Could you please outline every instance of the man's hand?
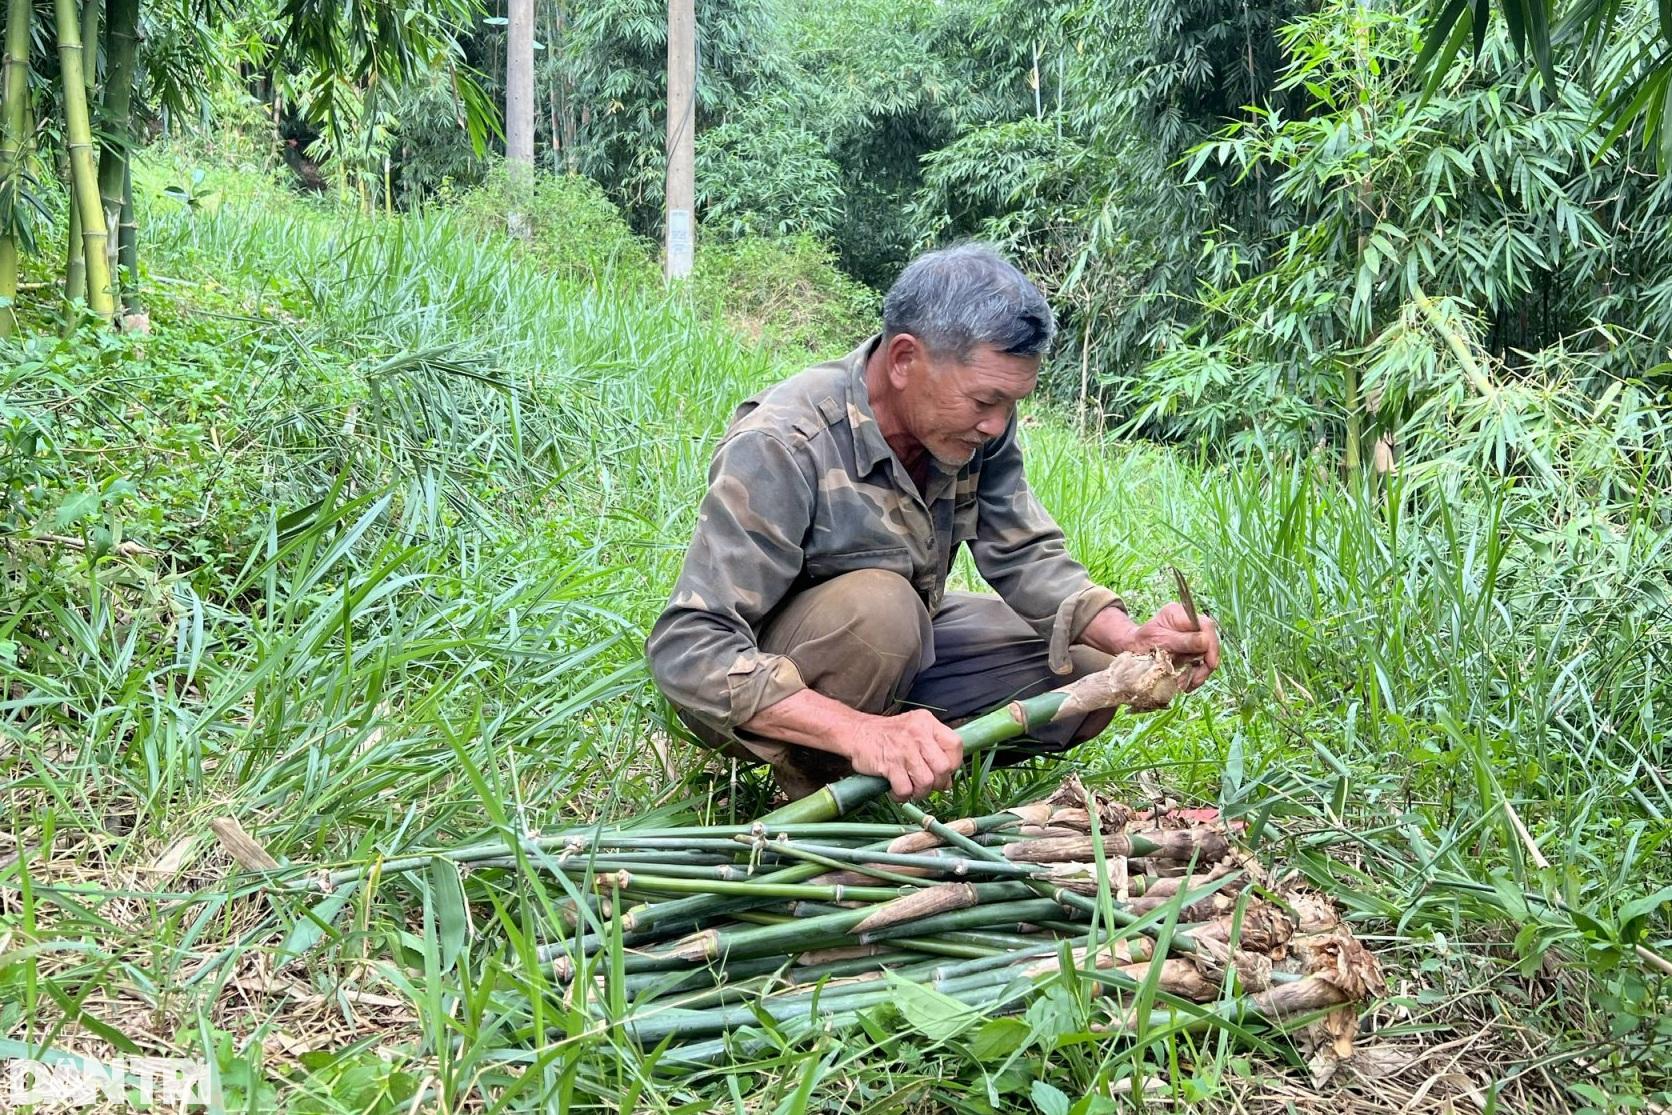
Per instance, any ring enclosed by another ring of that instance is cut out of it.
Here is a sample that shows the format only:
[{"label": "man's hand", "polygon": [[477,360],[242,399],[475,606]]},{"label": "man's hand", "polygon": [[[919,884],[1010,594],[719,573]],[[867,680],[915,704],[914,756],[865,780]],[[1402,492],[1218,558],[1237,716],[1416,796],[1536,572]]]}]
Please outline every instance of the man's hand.
[{"label": "man's hand", "polygon": [[922,709],[891,716],[869,714],[849,707],[810,689],[803,689],[761,711],[743,727],[754,734],[835,754],[845,758],[858,773],[888,779],[895,800],[917,799],[933,789],[945,789],[964,758],[962,741],[955,732]]},{"label": "man's hand", "polygon": [[1146,653],[1155,649],[1166,650],[1178,663],[1192,663],[1192,668],[1183,681],[1186,692],[1202,685],[1220,663],[1220,646],[1216,623],[1210,616],[1200,615],[1195,626],[1182,603],[1173,602],[1163,607],[1146,624],[1138,625],[1118,607],[1106,608],[1096,616],[1081,635],[1082,641],[1108,653]]},{"label": "man's hand", "polygon": [[890,784],[892,797],[898,801],[920,798],[932,790],[946,789],[964,757],[961,737],[926,710],[918,709],[891,716],[866,716],[856,722],[838,742],[840,749],[857,773],[885,778]]}]

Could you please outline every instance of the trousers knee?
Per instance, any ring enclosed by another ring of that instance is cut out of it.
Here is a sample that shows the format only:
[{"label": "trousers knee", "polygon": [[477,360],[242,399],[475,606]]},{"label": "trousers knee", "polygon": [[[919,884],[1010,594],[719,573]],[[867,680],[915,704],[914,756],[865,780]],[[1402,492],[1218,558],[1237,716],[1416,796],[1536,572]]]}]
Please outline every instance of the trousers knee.
[{"label": "trousers knee", "polygon": [[914,588],[904,577],[890,571],[870,569],[846,574],[829,582],[841,602],[835,606],[848,614],[848,629],[856,639],[876,649],[912,655],[920,653],[929,634],[927,610]]},{"label": "trousers knee", "polygon": [[930,657],[933,637],[926,607],[906,579],[885,570],[863,570],[846,574],[804,591],[788,604],[763,635],[763,649],[789,656],[811,688],[867,712],[884,712],[895,706]]}]

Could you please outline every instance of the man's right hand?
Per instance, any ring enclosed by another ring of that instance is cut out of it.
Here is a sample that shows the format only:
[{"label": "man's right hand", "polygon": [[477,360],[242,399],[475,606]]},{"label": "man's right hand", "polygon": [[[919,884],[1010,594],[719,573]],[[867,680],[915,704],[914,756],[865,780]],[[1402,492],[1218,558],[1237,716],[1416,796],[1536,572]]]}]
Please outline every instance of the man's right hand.
[{"label": "man's right hand", "polygon": [[863,715],[836,742],[857,773],[885,778],[890,784],[892,797],[898,801],[920,798],[932,790],[945,790],[964,759],[961,737],[926,710],[918,709],[891,716]]}]

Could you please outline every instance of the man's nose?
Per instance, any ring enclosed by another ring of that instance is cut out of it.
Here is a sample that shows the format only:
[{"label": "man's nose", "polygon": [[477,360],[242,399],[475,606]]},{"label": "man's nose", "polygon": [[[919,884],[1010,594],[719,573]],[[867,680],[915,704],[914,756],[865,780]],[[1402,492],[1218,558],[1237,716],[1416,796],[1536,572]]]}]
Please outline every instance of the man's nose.
[{"label": "man's nose", "polygon": [[976,430],[988,439],[996,438],[1003,433],[1008,423],[1008,412],[1002,411],[986,415],[977,425]]}]

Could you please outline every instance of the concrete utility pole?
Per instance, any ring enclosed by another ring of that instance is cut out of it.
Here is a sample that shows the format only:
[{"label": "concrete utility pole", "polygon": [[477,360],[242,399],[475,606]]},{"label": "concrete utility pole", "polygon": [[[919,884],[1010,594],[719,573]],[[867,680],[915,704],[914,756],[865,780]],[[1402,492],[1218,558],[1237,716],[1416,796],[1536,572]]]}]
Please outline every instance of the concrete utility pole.
[{"label": "concrete utility pole", "polygon": [[534,0],[507,0],[506,137],[506,152],[514,173],[521,167],[532,168],[534,156],[534,83],[533,76]]},{"label": "concrete utility pole", "polygon": [[667,161],[665,226],[666,274],[669,279],[683,278],[691,272],[694,256],[694,119],[696,64],[696,24],[693,0],[668,0],[668,38]]}]

